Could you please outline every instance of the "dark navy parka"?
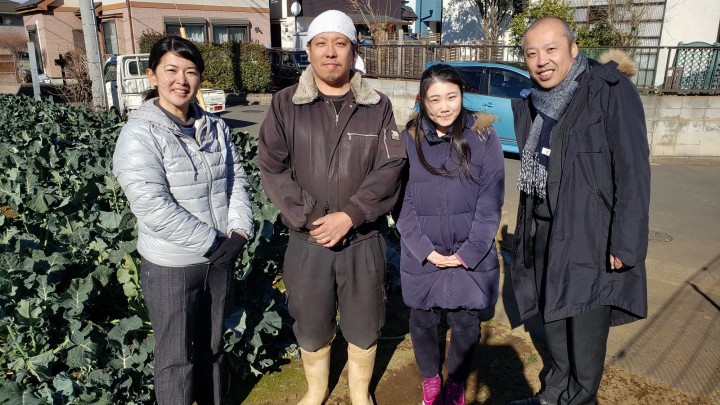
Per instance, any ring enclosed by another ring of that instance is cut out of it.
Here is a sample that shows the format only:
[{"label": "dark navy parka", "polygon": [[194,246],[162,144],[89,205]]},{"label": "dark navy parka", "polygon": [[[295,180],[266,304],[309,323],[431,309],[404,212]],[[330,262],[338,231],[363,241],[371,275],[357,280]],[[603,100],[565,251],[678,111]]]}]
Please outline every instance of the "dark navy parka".
[{"label": "dark navy parka", "polygon": [[[463,112],[463,134],[471,150],[471,172],[479,182],[475,182],[461,172],[449,177],[430,174],[419,162],[414,136],[424,136],[422,148],[426,162],[438,169],[447,157],[446,168],[452,172],[457,166],[457,156],[449,136],[439,137],[430,121],[421,123],[422,132],[411,127],[401,133],[408,154],[409,174],[397,226],[401,234],[401,281],[404,301],[409,307],[418,309],[443,308],[481,309],[493,306],[498,298],[499,274],[499,263],[494,239],[499,226],[504,196],[504,159],[498,135],[491,125],[497,117],[486,113],[472,115]],[[446,256],[457,254],[467,267],[440,269],[425,259],[434,251]]]},{"label": "dark navy parka", "polygon": [[[617,60],[603,65],[591,59],[575,96],[567,109],[565,123],[558,133],[560,137],[552,136],[550,166],[548,177],[548,197],[553,215],[545,277],[545,303],[542,314],[545,323],[577,315],[601,305],[612,306],[611,325],[619,325],[647,317],[647,287],[645,261],[648,244],[648,227],[650,188],[649,151],[643,106],[635,86],[624,73],[636,69],[631,59],[621,52],[610,57]],[[522,320],[539,312],[532,248],[532,197],[521,192],[516,231],[514,235],[511,270],[514,290]],[[524,148],[534,114],[530,100],[513,100],[516,136],[520,150]],[[609,253],[619,258],[629,267],[618,270],[610,270]]]}]

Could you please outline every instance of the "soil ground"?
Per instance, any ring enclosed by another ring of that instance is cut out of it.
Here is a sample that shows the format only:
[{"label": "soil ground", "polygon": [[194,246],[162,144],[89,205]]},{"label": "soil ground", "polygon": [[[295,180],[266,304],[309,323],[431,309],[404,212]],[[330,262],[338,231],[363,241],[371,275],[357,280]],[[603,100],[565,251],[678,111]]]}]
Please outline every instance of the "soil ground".
[{"label": "soil ground", "polygon": [[[540,389],[540,376],[543,371],[544,348],[540,346],[540,353],[523,332],[491,319],[482,321],[480,344],[474,355],[472,372],[467,382],[466,397],[468,405],[504,405],[513,400],[531,396]],[[387,324],[382,330],[371,388],[378,405],[418,405],[421,401],[422,378],[414,361],[411,341],[408,332],[409,311],[402,301],[400,294],[390,294],[388,298],[388,315]],[[719,398],[694,396],[671,388],[661,382],[634,374],[612,365],[606,366],[599,394],[599,404],[714,404]],[[303,397],[306,387],[301,360],[291,359],[282,368],[282,372],[268,373],[259,378],[231,381],[231,404],[266,405],[295,404]],[[339,333],[332,345],[330,383],[331,394],[326,404],[331,405],[350,404],[347,387],[347,344]],[[446,337],[444,348],[446,351],[451,333],[444,321],[438,331],[440,337]]]}]

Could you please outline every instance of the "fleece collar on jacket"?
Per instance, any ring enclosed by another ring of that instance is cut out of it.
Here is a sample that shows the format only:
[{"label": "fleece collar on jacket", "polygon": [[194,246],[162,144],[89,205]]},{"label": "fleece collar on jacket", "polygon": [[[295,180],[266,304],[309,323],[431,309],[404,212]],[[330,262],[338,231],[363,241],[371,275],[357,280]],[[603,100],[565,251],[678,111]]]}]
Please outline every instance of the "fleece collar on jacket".
[{"label": "fleece collar on jacket", "polygon": [[637,74],[639,70],[639,67],[629,55],[623,51],[618,49],[612,49],[602,54],[601,54],[598,60],[601,64],[605,65],[609,62],[615,62],[617,65],[617,70],[627,76],[631,77]]},{"label": "fleece collar on jacket", "polygon": [[[316,100],[319,96],[319,92],[316,83],[312,66],[309,65],[300,77],[298,85],[292,99],[293,103],[297,105],[308,104]],[[357,104],[366,106],[380,103],[380,96],[375,90],[371,88],[368,82],[362,79],[360,71],[352,70],[351,75],[350,85]]]}]

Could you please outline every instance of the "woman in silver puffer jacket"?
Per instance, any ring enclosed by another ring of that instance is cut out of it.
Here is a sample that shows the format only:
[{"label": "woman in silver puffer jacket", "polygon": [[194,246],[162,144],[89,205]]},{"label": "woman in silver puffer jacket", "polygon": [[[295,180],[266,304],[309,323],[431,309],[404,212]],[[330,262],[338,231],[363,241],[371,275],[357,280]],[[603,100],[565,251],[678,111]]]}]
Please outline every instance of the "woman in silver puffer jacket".
[{"label": "woman in silver puffer jacket", "polygon": [[118,139],[113,160],[113,172],[118,179],[138,220],[138,251],[142,257],[142,292],[149,310],[155,337],[155,393],[158,404],[220,403],[223,324],[231,304],[235,262],[253,231],[253,219],[247,179],[228,128],[222,120],[191,103],[200,86],[204,65],[200,52],[193,43],[179,37],[168,37],[157,42],[151,51],[147,73],[153,88],[139,109],[132,112]]}]

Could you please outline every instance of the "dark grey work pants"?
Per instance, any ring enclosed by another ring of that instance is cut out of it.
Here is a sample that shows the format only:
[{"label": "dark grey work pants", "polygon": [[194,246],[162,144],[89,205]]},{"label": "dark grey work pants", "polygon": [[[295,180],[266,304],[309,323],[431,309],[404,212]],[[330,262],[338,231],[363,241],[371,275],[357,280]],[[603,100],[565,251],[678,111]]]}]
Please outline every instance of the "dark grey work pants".
[{"label": "dark grey work pants", "polygon": [[343,248],[331,249],[290,236],[285,257],[283,279],[287,289],[289,313],[295,320],[293,328],[300,347],[309,352],[316,351],[333,338],[336,327],[336,312],[340,312],[340,322],[343,335],[348,342],[364,350],[374,345],[385,320],[385,287],[386,248],[382,235],[377,235]]},{"label": "dark grey work pants", "polygon": [[[451,330],[451,336],[448,351],[448,377],[456,381],[465,382],[469,376],[474,350],[477,345],[480,334],[479,319],[479,310],[452,309],[447,311],[447,320]],[[441,309],[423,310],[412,308],[410,316],[410,332],[415,358],[423,378],[432,378],[439,374],[441,368],[439,344],[437,332],[437,327],[440,322]]]},{"label": "dark grey work pants", "polygon": [[190,405],[196,401],[198,405],[212,404],[220,405],[222,397],[221,368],[223,357],[222,343],[223,327],[232,301],[233,275],[226,270],[217,268],[207,264],[181,267],[167,267],[154,264],[143,258],[141,266],[142,293],[147,304],[156,341],[154,352],[154,387],[158,405]]},{"label": "dark grey work pants", "polygon": [[[544,324],[548,348],[552,356],[549,373],[545,377],[543,395],[550,404],[566,405],[597,404],[596,396],[602,378],[611,317],[611,306],[600,306],[591,310],[575,316]],[[535,267],[538,293],[538,297],[544,297],[545,276],[550,230],[550,223],[536,219],[535,248]],[[544,300],[540,300],[540,306],[544,307]]]}]

